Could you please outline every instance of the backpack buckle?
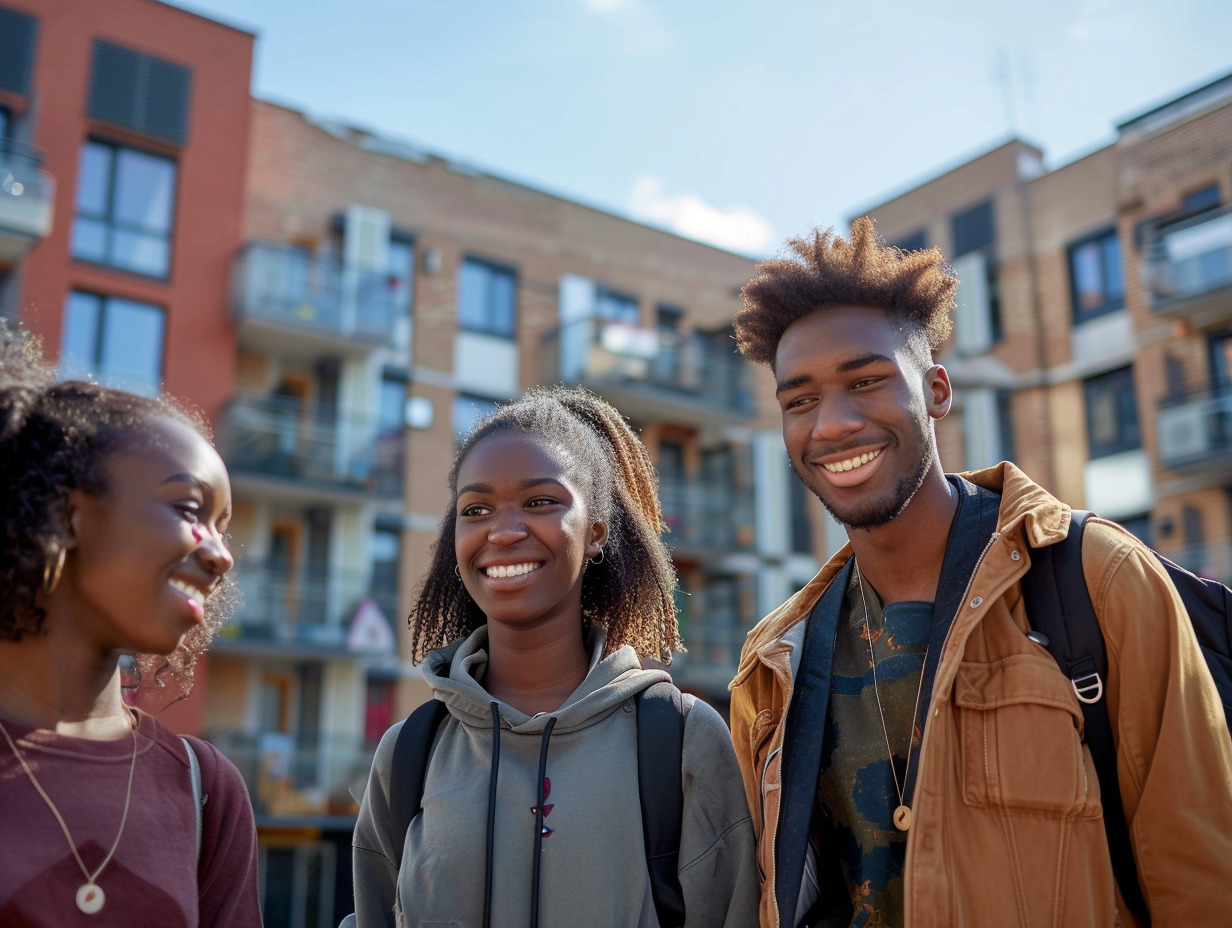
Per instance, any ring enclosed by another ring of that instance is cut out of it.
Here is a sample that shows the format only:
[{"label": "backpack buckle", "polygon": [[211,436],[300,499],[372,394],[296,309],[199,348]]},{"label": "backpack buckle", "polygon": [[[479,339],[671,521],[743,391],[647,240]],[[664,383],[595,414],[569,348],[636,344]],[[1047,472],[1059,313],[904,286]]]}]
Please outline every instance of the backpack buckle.
[{"label": "backpack buckle", "polygon": [[1070,681],[1077,697],[1082,703],[1091,704],[1099,702],[1102,697],[1104,684],[1099,674],[1095,672],[1074,678]]}]

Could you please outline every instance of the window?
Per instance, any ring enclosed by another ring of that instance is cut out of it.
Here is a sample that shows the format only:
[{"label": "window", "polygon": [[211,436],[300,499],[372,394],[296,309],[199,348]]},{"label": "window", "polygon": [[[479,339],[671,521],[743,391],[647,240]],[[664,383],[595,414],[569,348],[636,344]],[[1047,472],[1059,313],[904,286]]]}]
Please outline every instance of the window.
[{"label": "window", "polygon": [[76,195],[76,217],[73,225],[71,249],[75,257],[154,277],[165,278],[169,273],[177,167],[173,160],[133,149],[92,140],[82,148]]},{"label": "window", "polygon": [[88,112],[90,117],[177,144],[183,144],[187,136],[191,73],[187,68],[97,39],[94,45]]},{"label": "window", "polygon": [[468,395],[459,395],[454,399],[452,415],[453,427],[456,440],[461,441],[481,417],[497,408],[497,402],[490,400]]},{"label": "window", "polygon": [[1133,381],[1132,368],[1127,367],[1085,380],[1084,386],[1089,452],[1091,459],[1140,448],[1140,432]]},{"label": "window", "polygon": [[637,300],[632,297],[614,292],[601,287],[597,290],[595,304],[595,316],[599,319],[616,321],[634,324],[639,322],[640,316]]},{"label": "window", "polygon": [[[10,111],[5,107],[0,104],[0,142],[11,137],[11,118]],[[4,147],[0,145],[0,155],[5,151]]]},{"label": "window", "polygon": [[1221,196],[1219,186],[1215,184],[1187,194],[1182,198],[1182,212],[1191,213],[1220,206]]},{"label": "window", "polygon": [[1210,337],[1209,343],[1212,387],[1226,391],[1232,385],[1232,332],[1223,332]]},{"label": "window", "polygon": [[789,537],[790,551],[795,554],[812,554],[812,531],[809,514],[809,510],[814,504],[809,501],[814,498],[794,469],[792,468],[787,478],[789,513]]},{"label": "window", "polygon": [[957,258],[974,251],[992,247],[995,243],[995,226],[992,200],[988,200],[953,216],[951,220],[952,253],[951,258]]},{"label": "window", "polygon": [[1069,258],[1074,322],[1080,323],[1124,307],[1125,292],[1120,250],[1115,230],[1109,230],[1069,247]]},{"label": "window", "polygon": [[468,258],[463,263],[460,270],[459,295],[459,322],[462,328],[512,338],[515,331],[516,282],[514,273],[510,270]]},{"label": "window", "polygon": [[24,95],[29,93],[37,42],[38,22],[35,18],[0,6],[0,89]]},{"label": "window", "polygon": [[927,248],[927,234],[925,229],[921,229],[911,234],[905,236],[894,242],[890,243],[892,247],[897,248],[905,252],[917,251]]},{"label": "window", "polygon": [[379,524],[374,527],[372,538],[371,595],[388,620],[392,622],[396,621],[401,534],[397,527]]},{"label": "window", "polygon": [[391,238],[388,248],[387,275],[393,303],[393,309],[397,317],[404,315],[411,308],[414,261],[414,248],[411,242],[403,239]]},{"label": "window", "polygon": [[165,320],[163,311],[157,307],[118,298],[109,298],[74,290],[67,299],[61,349],[60,374],[67,379],[94,375],[100,382],[148,395],[158,394],[161,386]]},{"label": "window", "polygon": [[998,389],[995,395],[998,435],[1000,460],[1015,461],[1015,449],[1012,407],[1012,392],[1005,389]]}]

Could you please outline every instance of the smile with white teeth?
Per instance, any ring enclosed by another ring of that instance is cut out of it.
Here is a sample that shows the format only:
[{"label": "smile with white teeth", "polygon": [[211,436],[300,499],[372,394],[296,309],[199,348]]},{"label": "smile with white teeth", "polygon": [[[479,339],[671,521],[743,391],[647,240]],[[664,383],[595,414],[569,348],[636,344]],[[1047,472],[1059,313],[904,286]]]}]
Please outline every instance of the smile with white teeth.
[{"label": "smile with white teeth", "polygon": [[482,569],[484,574],[491,578],[507,578],[519,576],[527,574],[537,569],[540,565],[536,563],[524,563],[513,565],[498,565]]},{"label": "smile with white teeth", "polygon": [[836,463],[826,463],[822,465],[826,470],[832,473],[836,473],[853,470],[862,466],[873,460],[881,453],[880,449],[872,452],[868,452],[852,458]]},{"label": "smile with white teeth", "polygon": [[190,599],[199,602],[205,598],[201,590],[192,585],[180,580],[173,579],[169,581],[171,586],[178,591],[182,593]]}]

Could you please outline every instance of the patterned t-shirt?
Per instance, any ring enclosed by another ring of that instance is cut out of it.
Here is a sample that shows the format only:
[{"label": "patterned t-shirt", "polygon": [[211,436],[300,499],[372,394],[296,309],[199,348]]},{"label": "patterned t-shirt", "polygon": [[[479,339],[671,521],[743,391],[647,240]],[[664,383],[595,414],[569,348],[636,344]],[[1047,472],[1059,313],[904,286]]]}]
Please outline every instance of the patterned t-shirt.
[{"label": "patterned t-shirt", "polygon": [[[903,880],[907,835],[893,827],[892,814],[900,802],[893,775],[903,787],[909,744],[918,748],[921,736],[913,720],[932,622],[933,603],[912,601],[892,603],[882,607],[870,585],[863,585],[870,616],[868,626],[876,659],[876,690],[865,623],[864,603],[853,571],[836,637],[823,753],[817,793],[819,809],[817,836],[825,854],[832,853],[839,861],[853,907],[851,927],[886,928],[903,925]],[[889,756],[892,750],[895,767],[892,773]]]}]

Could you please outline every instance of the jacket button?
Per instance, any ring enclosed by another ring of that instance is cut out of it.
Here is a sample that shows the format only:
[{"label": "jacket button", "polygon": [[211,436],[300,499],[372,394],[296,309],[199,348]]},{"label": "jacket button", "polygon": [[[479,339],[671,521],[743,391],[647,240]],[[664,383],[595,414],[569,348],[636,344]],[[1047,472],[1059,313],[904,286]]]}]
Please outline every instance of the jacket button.
[{"label": "jacket button", "polygon": [[1020,552],[1016,549],[1010,551],[1011,560],[1017,562],[1021,560],[1021,556]]},{"label": "jacket button", "polygon": [[974,609],[979,607],[983,603],[984,599],[980,596],[975,596],[970,602],[970,607]]}]

